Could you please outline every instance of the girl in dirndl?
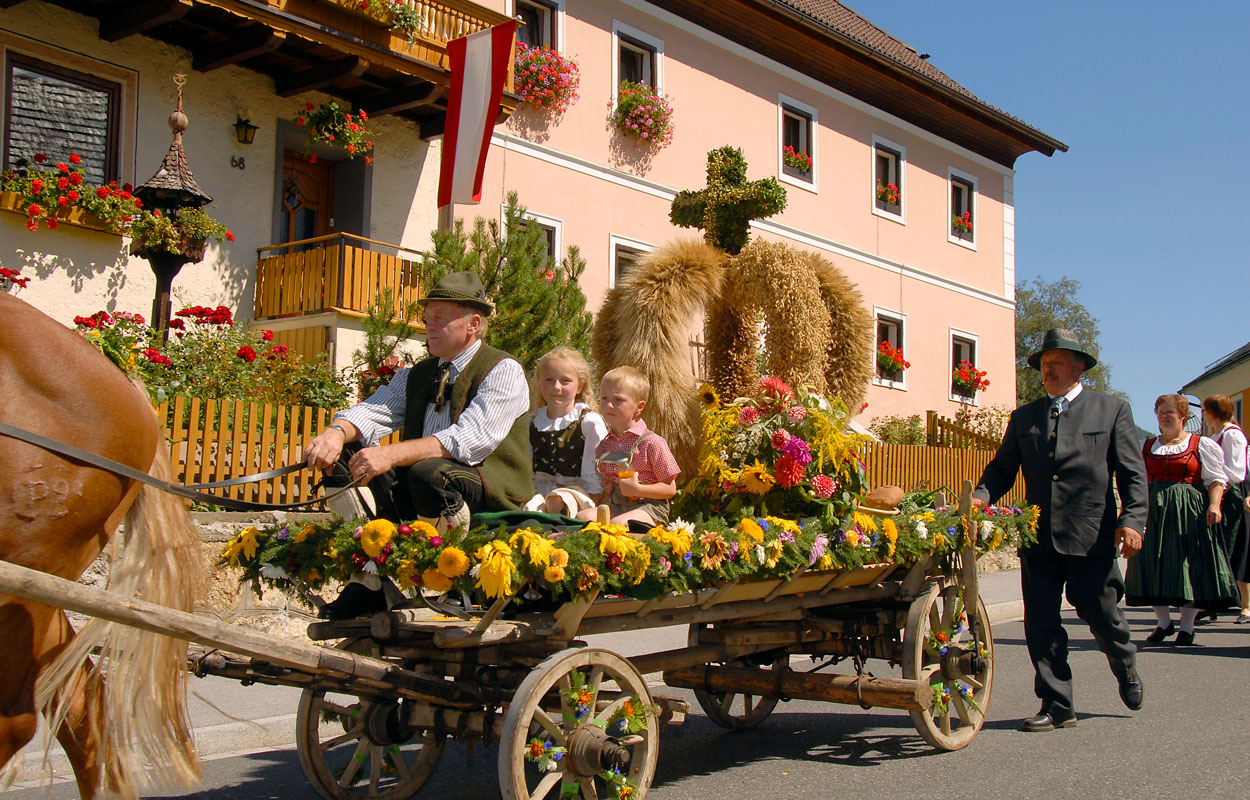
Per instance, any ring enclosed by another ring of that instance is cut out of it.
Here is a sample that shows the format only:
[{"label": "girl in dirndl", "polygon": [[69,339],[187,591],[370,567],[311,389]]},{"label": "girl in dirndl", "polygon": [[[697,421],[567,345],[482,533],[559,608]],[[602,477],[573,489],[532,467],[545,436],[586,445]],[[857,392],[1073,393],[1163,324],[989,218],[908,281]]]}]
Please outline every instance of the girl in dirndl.
[{"label": "girl in dirndl", "polygon": [[1250,559],[1250,524],[1245,506],[1247,491],[1247,450],[1250,445],[1242,429],[1233,420],[1235,407],[1227,395],[1214,395],[1203,400],[1203,408],[1215,431],[1211,438],[1222,448],[1228,481],[1221,507],[1223,515],[1223,542],[1240,596],[1240,614],[1235,624],[1250,623]]},{"label": "girl in dirndl", "polygon": [[595,459],[596,447],[607,434],[607,428],[600,414],[590,408],[596,400],[589,367],[583,355],[574,348],[558,347],[541,356],[536,366],[532,386],[536,407],[530,425],[530,447],[535,471],[534,482],[537,493],[526,505],[526,509],[575,517],[578,511],[594,507],[591,496],[603,490]]},{"label": "girl in dirndl", "polygon": [[[1198,611],[1232,597],[1236,590],[1223,547],[1219,544],[1222,494],[1227,480],[1220,447],[1209,439],[1183,430],[1189,415],[1187,399],[1175,393],[1158,397],[1154,405],[1161,435],[1146,440],[1143,449],[1149,487],[1148,517],[1142,551],[1129,560],[1126,577],[1126,604],[1130,606],[1152,606],[1157,616],[1157,627],[1146,638],[1147,643],[1159,643],[1175,634],[1178,647],[1194,645],[1194,628]],[[1179,632],[1171,620],[1170,607],[1180,608]]]}]

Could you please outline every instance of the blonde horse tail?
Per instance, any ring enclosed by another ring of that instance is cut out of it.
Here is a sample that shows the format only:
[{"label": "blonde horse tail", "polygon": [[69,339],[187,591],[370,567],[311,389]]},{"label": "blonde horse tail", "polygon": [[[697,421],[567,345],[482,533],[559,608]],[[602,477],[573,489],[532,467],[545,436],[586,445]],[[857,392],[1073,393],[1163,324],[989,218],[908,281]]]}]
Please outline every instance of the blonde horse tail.
[{"label": "blonde horse tail", "polygon": [[[186,641],[92,618],[40,676],[35,702],[49,721],[49,730],[57,731],[70,713],[75,694],[81,690],[84,663],[100,695],[97,714],[88,713],[101,764],[104,791],[132,799],[151,785],[191,786],[200,775],[186,700]],[[125,519],[120,548],[114,547],[107,588],[112,592],[189,612],[203,595],[204,577],[199,537],[182,503],[169,493],[144,484]],[[162,436],[149,474],[167,482],[173,477],[167,445]]]}]

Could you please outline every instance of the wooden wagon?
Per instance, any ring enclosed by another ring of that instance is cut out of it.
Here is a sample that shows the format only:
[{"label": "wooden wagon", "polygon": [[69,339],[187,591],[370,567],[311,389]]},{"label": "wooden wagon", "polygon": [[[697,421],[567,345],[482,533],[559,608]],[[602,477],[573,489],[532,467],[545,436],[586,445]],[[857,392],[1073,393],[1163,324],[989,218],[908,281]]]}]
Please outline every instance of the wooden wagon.
[{"label": "wooden wagon", "polygon": [[[448,739],[499,743],[499,782],[504,799],[646,797],[657,764],[660,725],[683,722],[689,704],[655,690],[646,676],[661,673],[663,684],[692,690],[701,708],[716,724],[736,729],[756,727],[784,699],[805,699],[907,710],[920,736],[941,750],[967,746],[983,725],[993,686],[993,640],[986,611],[978,596],[974,546],[969,543],[946,569],[929,557],[909,567],[883,563],[839,571],[802,570],[791,578],[737,583],[645,600],[587,594],[548,612],[506,614],[506,600],[472,613],[445,614],[430,608],[382,612],[369,619],[311,624],[309,643],[283,642],[221,622],[146,604],[0,562],[0,586],[8,593],[198,642],[189,660],[195,674],[303,688],[296,727],[299,758],[310,783],[326,798],[376,797],[391,800],[414,797],[433,774]],[[688,646],[626,658],[602,647],[587,647],[581,636],[688,625]],[[874,660],[901,668],[899,677],[872,676],[866,668]],[[841,662],[851,667],[837,675],[820,671]],[[789,665],[803,655],[813,660],[795,671]],[[966,487],[960,513],[969,513]]]}]

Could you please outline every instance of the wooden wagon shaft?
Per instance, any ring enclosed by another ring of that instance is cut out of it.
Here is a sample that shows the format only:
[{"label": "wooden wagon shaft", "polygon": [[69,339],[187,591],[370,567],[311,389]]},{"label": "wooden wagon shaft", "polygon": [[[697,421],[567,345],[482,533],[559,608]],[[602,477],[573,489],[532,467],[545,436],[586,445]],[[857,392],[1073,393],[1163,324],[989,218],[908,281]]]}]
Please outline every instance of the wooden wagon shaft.
[{"label": "wooden wagon shaft", "polygon": [[960,494],[959,513],[964,519],[964,523],[971,531],[970,542],[966,537],[961,552],[961,578],[964,607],[975,612],[977,608],[979,592],[976,544],[978,533],[975,527],[975,523],[971,520],[973,481],[964,479]]},{"label": "wooden wagon shaft", "polygon": [[705,609],[684,607],[658,610],[643,618],[632,615],[601,617],[583,619],[575,632],[578,636],[655,627],[671,624],[686,624],[698,622],[712,622],[729,619],[744,621],[754,618],[770,621],[802,618],[805,609],[837,604],[892,598],[898,594],[899,584],[892,582],[886,584],[844,588],[831,595],[823,596],[813,591],[802,596],[784,596],[767,603],[763,600],[724,603]]},{"label": "wooden wagon shaft", "polygon": [[787,671],[781,676],[779,693],[777,675],[769,670],[735,667],[702,666],[665,671],[663,677],[668,686],[692,689],[701,689],[716,693],[744,694],[759,697],[778,697],[783,695],[791,698],[859,705],[861,699],[870,706],[920,711],[929,709],[933,703],[933,692],[929,683],[915,680],[806,673]]},{"label": "wooden wagon shaft", "polygon": [[435,680],[400,668],[388,662],[316,645],[284,640],[197,615],[118,595],[0,560],[0,593],[74,611],[125,625],[254,657],[264,661],[340,679],[357,681],[375,688],[403,688],[430,700],[459,705],[476,705],[477,693],[459,685]]}]

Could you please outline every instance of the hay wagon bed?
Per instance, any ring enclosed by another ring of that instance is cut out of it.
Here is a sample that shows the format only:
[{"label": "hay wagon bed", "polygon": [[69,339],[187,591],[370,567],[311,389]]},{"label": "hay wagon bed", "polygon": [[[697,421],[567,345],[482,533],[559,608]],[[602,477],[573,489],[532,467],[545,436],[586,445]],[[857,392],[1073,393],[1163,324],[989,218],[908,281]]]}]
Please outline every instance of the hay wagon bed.
[{"label": "hay wagon bed", "polygon": [[[384,611],[369,619],[312,623],[308,643],[282,641],[232,625],[114,595],[0,562],[0,591],[194,641],[189,663],[194,674],[303,688],[296,729],[299,758],[309,781],[324,798],[414,798],[432,775],[448,739],[499,743],[499,783],[504,799],[646,797],[657,764],[660,726],[684,721],[688,702],[655,690],[643,676],[661,673],[665,685],[692,689],[699,705],[714,722],[729,728],[751,728],[765,720],[781,699],[802,699],[908,710],[919,734],[934,747],[951,751],[968,745],[982,726],[993,684],[993,638],[976,586],[975,551],[968,545],[950,568],[940,568],[931,557],[907,568],[885,563],[840,571],[802,571],[788,579],[738,583],[646,600],[585,595],[546,612],[506,614],[506,601],[459,616],[427,608]],[[580,640],[586,635],[688,625],[687,647],[627,657]],[[899,677],[872,677],[865,666],[874,659],[902,669]],[[851,666],[840,674],[817,671],[842,662]]]}]

